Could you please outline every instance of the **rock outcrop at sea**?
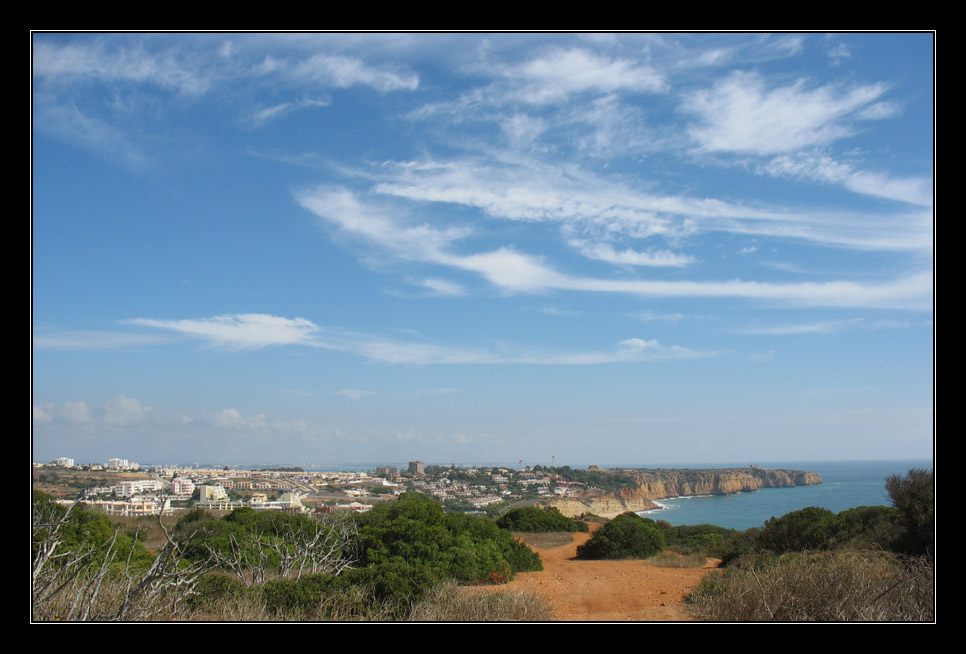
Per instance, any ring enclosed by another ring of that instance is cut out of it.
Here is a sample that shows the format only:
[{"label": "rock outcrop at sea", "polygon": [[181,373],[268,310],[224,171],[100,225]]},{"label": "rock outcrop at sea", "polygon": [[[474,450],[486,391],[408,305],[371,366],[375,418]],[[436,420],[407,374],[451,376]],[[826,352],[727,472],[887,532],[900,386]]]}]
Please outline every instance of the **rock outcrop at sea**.
[{"label": "rock outcrop at sea", "polygon": [[628,511],[644,511],[659,508],[653,500],[684,496],[707,495],[722,495],[754,491],[764,488],[788,487],[821,484],[823,479],[816,473],[799,470],[751,467],[745,468],[701,469],[622,469],[613,471],[634,477],[637,485],[580,499],[564,498],[551,500],[549,504],[559,509],[562,514],[573,517],[588,513],[604,516],[612,516]]}]

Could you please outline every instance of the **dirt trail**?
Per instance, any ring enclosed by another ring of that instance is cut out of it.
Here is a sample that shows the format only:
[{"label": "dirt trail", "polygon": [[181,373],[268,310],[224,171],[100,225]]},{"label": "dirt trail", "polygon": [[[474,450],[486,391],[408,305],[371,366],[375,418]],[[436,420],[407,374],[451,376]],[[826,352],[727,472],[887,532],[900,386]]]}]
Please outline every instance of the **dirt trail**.
[{"label": "dirt trail", "polygon": [[712,569],[714,561],[709,560],[709,566],[702,569],[672,568],[653,566],[641,560],[615,561],[582,561],[574,559],[577,546],[587,541],[591,535],[577,532],[572,543],[551,549],[534,548],[542,558],[544,567],[542,572],[518,573],[513,581],[500,588],[533,592],[546,598],[553,608],[556,620],[567,621],[686,621],[692,619],[684,606],[683,598]]}]

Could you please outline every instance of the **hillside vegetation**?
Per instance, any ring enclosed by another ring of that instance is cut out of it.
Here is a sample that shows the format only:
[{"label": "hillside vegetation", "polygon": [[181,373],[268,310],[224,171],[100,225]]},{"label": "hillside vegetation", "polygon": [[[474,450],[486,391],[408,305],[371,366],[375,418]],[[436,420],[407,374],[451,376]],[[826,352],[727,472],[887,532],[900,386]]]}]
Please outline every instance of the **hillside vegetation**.
[{"label": "hillside vegetation", "polygon": [[[328,514],[321,519],[282,513],[238,509],[219,519],[199,510],[186,513],[173,529],[164,529],[165,541],[154,554],[142,547],[140,533],[122,534],[105,515],[59,505],[39,493],[34,502],[33,561],[33,616],[35,620],[94,620],[98,621],[218,619],[264,620],[273,619],[407,619],[416,612],[439,615],[439,607],[428,609],[426,602],[446,597],[455,611],[471,611],[464,603],[455,601],[452,585],[505,583],[517,572],[542,569],[538,555],[486,518],[450,513],[424,495],[406,494],[359,517]],[[501,605],[510,609],[499,619],[519,619],[521,610],[531,616],[546,613],[533,598],[480,598],[482,614],[497,616]]]},{"label": "hillside vegetation", "polygon": [[932,621],[934,617],[934,573],[933,558],[935,537],[933,472],[911,469],[907,475],[890,477],[886,483],[893,507],[860,507],[836,513],[813,506],[769,520],[760,528],[725,536],[722,555],[727,566],[720,575],[709,576],[690,597],[696,614],[701,619],[725,621]]},{"label": "hillside vegetation", "polygon": [[[552,617],[545,601],[526,595],[466,592],[461,586],[503,584],[520,572],[542,570],[541,558],[510,533],[530,530],[541,535],[582,527],[552,510],[529,508],[509,512],[499,521],[447,511],[424,494],[406,493],[359,516],[332,513],[317,517],[240,509],[218,518],[198,509],[186,512],[176,521],[156,521],[147,532],[143,519],[120,521],[74,506],[66,508],[40,492],[33,500],[32,557],[32,617],[37,621],[262,620],[544,620]],[[650,559],[654,565],[703,566],[708,556],[722,559],[725,568],[709,575],[690,596],[690,605],[697,619],[724,621],[930,621],[934,619],[934,496],[932,471],[914,470],[885,482],[893,507],[861,507],[836,513],[813,506],[770,519],[761,527],[740,532],[711,525],[676,526],[627,513],[602,524],[576,552],[580,559]]]},{"label": "hillside vegetation", "polygon": [[510,510],[496,521],[498,527],[511,531],[531,533],[562,532],[589,532],[589,527],[585,522],[574,520],[564,516],[554,507],[524,507]]}]

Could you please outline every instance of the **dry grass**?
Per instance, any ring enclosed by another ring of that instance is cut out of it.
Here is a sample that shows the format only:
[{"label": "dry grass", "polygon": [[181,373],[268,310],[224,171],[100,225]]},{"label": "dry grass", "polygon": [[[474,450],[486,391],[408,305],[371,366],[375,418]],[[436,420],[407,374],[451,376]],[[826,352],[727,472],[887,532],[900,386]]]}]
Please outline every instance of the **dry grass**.
[{"label": "dry grass", "polygon": [[649,564],[661,567],[674,568],[703,568],[707,563],[707,558],[704,553],[700,552],[684,555],[668,550],[666,550],[648,560]]},{"label": "dry grass", "polygon": [[552,609],[546,601],[530,593],[507,591],[494,591],[487,589],[461,587],[453,582],[447,582],[435,588],[420,602],[416,605],[410,614],[409,619],[415,621],[486,622],[519,621],[547,621],[553,619]]},{"label": "dry grass", "polygon": [[534,548],[543,549],[551,549],[569,544],[573,542],[574,532],[546,532],[542,533],[520,532],[512,532],[513,536],[524,542]]},{"label": "dry grass", "polygon": [[691,596],[692,607],[699,619],[718,621],[850,622],[855,621],[924,622],[934,621],[934,577],[932,562],[924,559],[904,559],[886,552],[836,551],[798,553],[770,559],[756,559],[707,578]]}]

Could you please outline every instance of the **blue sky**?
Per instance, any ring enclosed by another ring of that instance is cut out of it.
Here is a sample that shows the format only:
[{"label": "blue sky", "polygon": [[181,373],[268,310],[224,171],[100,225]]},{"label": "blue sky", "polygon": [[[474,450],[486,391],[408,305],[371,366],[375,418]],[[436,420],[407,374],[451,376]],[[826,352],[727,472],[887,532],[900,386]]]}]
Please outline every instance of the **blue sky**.
[{"label": "blue sky", "polygon": [[32,441],[35,461],[67,456],[86,462],[116,456],[144,462],[453,462],[516,461],[578,465],[931,457],[933,437],[933,34],[40,34],[32,42]]}]

